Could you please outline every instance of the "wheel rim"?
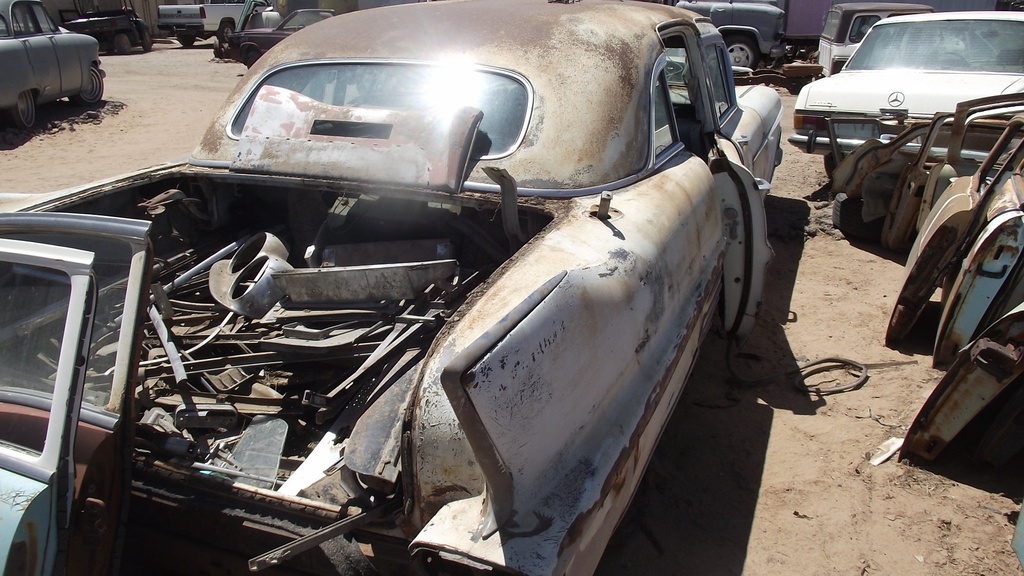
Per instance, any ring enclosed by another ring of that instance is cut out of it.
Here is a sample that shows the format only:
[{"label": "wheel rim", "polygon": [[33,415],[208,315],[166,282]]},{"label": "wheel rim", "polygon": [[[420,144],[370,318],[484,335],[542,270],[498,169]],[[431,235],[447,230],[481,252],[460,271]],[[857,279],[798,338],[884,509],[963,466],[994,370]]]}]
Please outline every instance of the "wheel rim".
[{"label": "wheel rim", "polygon": [[90,68],[90,69],[88,86],[83,87],[81,94],[81,99],[90,103],[94,103],[100,99],[102,95],[102,80],[98,69],[94,66]]},{"label": "wheel rim", "polygon": [[30,91],[25,91],[18,95],[17,106],[17,113],[21,122],[25,127],[29,127],[34,124],[35,116],[35,109],[33,97]]},{"label": "wheel rim", "polygon": [[734,45],[727,48],[734,66],[749,67],[752,60],[752,55],[746,47],[742,45]]}]

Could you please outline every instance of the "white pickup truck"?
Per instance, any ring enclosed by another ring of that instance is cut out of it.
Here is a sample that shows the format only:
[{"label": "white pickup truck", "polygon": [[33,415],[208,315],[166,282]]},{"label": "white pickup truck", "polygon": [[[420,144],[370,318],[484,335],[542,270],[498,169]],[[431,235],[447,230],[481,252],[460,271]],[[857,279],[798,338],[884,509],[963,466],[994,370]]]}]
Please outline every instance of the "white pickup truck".
[{"label": "white pickup truck", "polygon": [[[244,0],[226,0],[187,5],[158,5],[157,28],[174,36],[182,46],[192,46],[197,39],[206,39],[216,36],[220,43],[225,43],[228,34],[234,31],[242,13],[245,4]],[[256,12],[262,12],[271,8],[267,0],[256,0]]]}]

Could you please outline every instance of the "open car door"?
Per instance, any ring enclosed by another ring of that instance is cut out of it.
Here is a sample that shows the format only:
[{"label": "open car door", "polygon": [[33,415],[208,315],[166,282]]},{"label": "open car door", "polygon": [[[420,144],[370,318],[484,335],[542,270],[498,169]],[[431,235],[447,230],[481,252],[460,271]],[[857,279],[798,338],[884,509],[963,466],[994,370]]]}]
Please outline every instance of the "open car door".
[{"label": "open car door", "polygon": [[5,496],[0,499],[0,561],[8,574],[41,574],[64,573],[105,574],[116,572],[116,554],[128,492],[131,442],[128,413],[133,376],[137,368],[136,329],[147,291],[147,273],[151,266],[147,222],[99,216],[60,214],[0,214],[0,482]]}]

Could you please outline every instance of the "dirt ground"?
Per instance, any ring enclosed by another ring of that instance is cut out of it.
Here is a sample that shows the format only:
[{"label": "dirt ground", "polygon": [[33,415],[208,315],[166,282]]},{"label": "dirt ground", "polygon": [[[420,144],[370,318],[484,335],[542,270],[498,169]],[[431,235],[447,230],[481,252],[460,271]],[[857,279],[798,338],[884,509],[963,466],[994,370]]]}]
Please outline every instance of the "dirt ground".
[{"label": "dirt ground", "polygon": [[[967,447],[950,446],[944,458],[934,464],[887,462],[874,467],[866,456],[887,439],[902,435],[942,373],[931,369],[927,332],[899,351],[883,346],[884,329],[902,281],[903,257],[871,246],[851,244],[830,227],[826,182],[820,159],[785,145],[785,156],[767,200],[771,241],[776,252],[767,287],[767,299],[757,329],[739,355],[712,334],[629,513],[613,539],[597,572],[602,575],[692,574],[901,574],[946,575],[1023,573],[1009,545],[1024,489],[1024,468],[1019,461],[999,470],[972,463]],[[33,133],[0,130],[0,193],[51,191],[186,157],[245,68],[240,64],[213,60],[209,42],[185,50],[172,42],[157,43],[152,53],[104,57],[107,104],[89,112],[63,102],[39,108],[43,129]],[[819,398],[796,391],[789,374],[799,362],[840,355],[870,365],[870,380],[859,390]],[[782,92],[789,110],[795,98]]]}]

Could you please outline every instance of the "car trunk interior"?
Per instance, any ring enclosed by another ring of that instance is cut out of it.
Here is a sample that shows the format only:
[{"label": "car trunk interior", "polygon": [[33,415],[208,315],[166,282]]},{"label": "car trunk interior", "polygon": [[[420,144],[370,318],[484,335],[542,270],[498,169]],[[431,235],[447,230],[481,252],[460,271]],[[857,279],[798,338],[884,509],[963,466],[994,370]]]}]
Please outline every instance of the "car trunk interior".
[{"label": "car trunk interior", "polygon": [[[550,213],[520,204],[515,211],[519,229],[510,233],[499,195],[444,194],[413,190],[385,190],[295,178],[273,178],[231,174],[213,176],[171,171],[155,180],[98,192],[75,204],[55,207],[62,211],[103,214],[149,220],[154,257],[150,308],[141,335],[141,359],[128,421],[135,428],[133,517],[143,523],[130,540],[154,530],[161,535],[152,542],[198,538],[225,529],[224,523],[246,522],[249,527],[274,525],[264,540],[248,539],[243,555],[354,513],[374,509],[387,501],[403,507],[402,465],[409,406],[416,395],[417,371],[447,321],[487,278],[554,218]],[[177,561],[164,544],[145,544],[130,553],[149,560]],[[239,510],[221,518],[226,495]],[[107,347],[93,350],[98,355],[115,353]],[[225,548],[237,548],[238,542],[224,542]]]}]

